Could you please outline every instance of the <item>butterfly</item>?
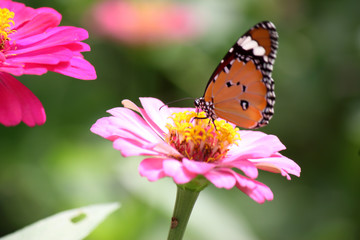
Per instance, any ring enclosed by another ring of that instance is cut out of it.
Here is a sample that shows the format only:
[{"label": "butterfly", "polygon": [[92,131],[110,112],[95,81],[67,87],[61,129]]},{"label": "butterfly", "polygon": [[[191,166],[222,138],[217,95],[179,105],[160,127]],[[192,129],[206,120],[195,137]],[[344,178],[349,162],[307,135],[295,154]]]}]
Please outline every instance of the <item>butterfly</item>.
[{"label": "butterfly", "polygon": [[203,97],[195,99],[194,103],[196,108],[206,113],[206,118],[210,118],[213,121],[219,117],[228,121],[240,127],[251,129],[262,127],[268,124],[274,112],[275,97],[274,88],[274,82],[271,76],[278,46],[278,34],[273,23],[269,21],[264,21],[257,24],[240,37],[227,53],[215,70],[207,84]]}]

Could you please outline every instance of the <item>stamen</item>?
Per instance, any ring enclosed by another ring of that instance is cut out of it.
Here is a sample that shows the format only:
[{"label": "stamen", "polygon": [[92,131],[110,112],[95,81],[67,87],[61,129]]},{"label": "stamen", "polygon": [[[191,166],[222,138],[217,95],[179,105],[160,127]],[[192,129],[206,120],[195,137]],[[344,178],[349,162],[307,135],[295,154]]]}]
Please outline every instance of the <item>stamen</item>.
[{"label": "stamen", "polygon": [[11,27],[15,25],[14,21],[13,20],[15,13],[6,8],[0,8],[0,50],[3,50],[6,44],[10,39],[8,36],[9,35],[14,32],[15,32],[15,30],[11,30]]},{"label": "stamen", "polygon": [[[196,161],[211,162],[215,162],[224,157],[228,151],[228,147],[232,144],[236,144],[237,141],[240,140],[239,130],[223,120],[214,120],[214,122],[208,120],[204,112],[199,113],[188,111],[175,113],[171,117],[173,124],[167,124],[167,128],[169,129],[169,133],[166,137],[166,141],[180,152],[183,156]],[[215,129],[214,123],[216,127]]]}]

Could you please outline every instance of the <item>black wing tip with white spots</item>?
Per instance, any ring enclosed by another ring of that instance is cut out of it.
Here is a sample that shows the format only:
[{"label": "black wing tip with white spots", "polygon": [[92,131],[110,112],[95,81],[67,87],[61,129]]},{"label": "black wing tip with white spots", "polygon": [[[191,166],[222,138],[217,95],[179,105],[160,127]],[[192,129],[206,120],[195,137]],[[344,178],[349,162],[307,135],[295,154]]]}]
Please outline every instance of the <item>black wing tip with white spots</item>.
[{"label": "black wing tip with white spots", "polygon": [[275,26],[271,21],[264,21],[255,25],[254,28],[260,28],[260,27],[268,30],[270,35],[271,45],[271,51],[269,55],[269,59],[271,63],[273,65],[277,54],[278,44],[278,40],[279,36]]},{"label": "black wing tip with white spots", "polygon": [[243,35],[246,35],[251,36],[250,32],[255,29],[263,28],[269,31],[271,44],[271,50],[269,56],[268,56],[270,64],[273,65],[276,58],[278,46],[278,42],[279,36],[275,26],[271,21],[262,21],[255,25]]}]

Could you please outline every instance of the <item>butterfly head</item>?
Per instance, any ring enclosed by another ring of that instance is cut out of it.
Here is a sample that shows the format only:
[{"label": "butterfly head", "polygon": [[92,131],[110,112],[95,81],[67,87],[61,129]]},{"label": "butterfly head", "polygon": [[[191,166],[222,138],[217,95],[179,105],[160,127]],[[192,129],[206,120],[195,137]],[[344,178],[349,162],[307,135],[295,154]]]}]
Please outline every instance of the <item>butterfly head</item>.
[{"label": "butterfly head", "polygon": [[209,101],[205,101],[204,97],[199,97],[201,98],[196,98],[194,102],[195,107],[200,110],[204,111],[206,115],[206,117],[212,119],[213,121],[218,118],[214,110],[214,106],[213,102]]}]

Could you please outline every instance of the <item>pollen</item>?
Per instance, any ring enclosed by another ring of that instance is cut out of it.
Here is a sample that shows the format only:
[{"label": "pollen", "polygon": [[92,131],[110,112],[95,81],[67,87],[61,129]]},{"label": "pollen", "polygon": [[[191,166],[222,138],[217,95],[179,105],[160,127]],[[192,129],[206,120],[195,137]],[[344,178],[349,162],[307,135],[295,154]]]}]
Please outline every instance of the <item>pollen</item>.
[{"label": "pollen", "polygon": [[205,113],[203,112],[198,113],[191,111],[185,111],[183,112],[173,113],[171,117],[173,124],[170,123],[166,126],[169,131],[165,138],[167,142],[181,153],[185,157],[192,160],[206,162],[216,162],[224,157],[228,151],[229,146],[236,143],[240,138],[239,129],[235,127],[223,120],[212,120],[205,117]]},{"label": "pollen", "polygon": [[2,50],[6,44],[6,42],[10,40],[11,39],[7,36],[9,35],[14,32],[15,32],[15,30],[11,30],[11,27],[15,25],[14,21],[13,20],[15,13],[6,8],[0,8],[0,50]]}]

